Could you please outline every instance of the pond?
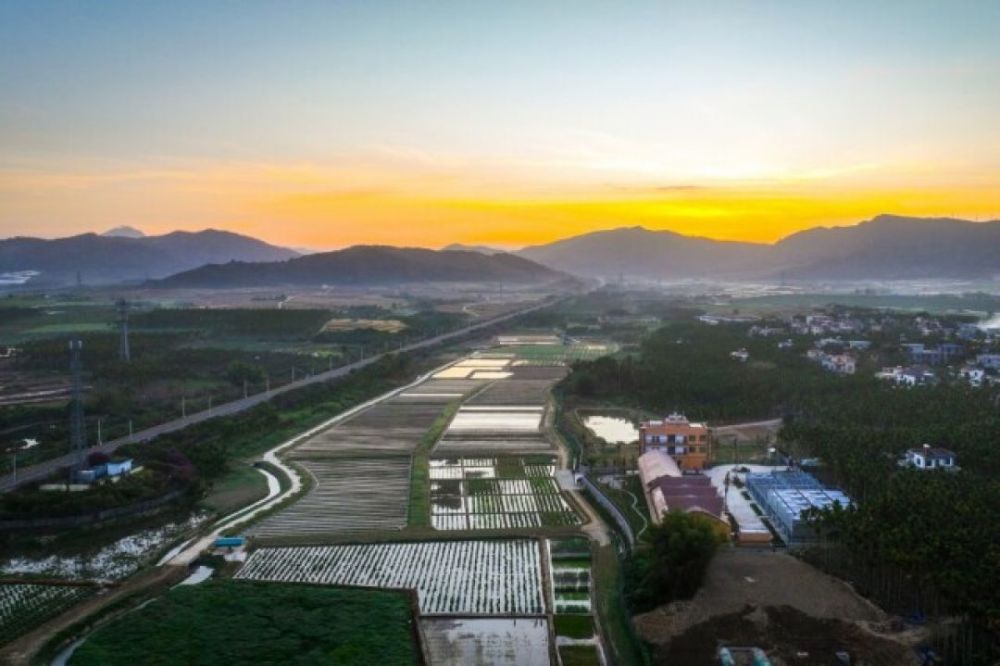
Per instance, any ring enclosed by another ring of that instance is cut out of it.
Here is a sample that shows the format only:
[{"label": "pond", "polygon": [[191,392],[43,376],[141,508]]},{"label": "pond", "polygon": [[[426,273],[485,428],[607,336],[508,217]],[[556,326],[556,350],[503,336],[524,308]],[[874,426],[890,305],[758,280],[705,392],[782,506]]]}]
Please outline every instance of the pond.
[{"label": "pond", "polygon": [[637,428],[630,420],[618,416],[590,415],[583,418],[583,423],[592,433],[610,443],[630,443],[638,441],[639,435]]}]

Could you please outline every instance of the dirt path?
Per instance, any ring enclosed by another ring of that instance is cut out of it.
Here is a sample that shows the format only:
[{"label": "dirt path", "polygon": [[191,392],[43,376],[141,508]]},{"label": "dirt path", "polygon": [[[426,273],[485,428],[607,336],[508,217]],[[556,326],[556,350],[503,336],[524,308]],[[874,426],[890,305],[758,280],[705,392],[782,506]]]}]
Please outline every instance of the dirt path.
[{"label": "dirt path", "polygon": [[[607,527],[601,518],[591,506],[585,497],[578,490],[564,490],[573,497],[577,506],[583,510],[586,515],[586,521],[580,528],[593,540],[603,547],[611,543]],[[564,470],[568,470],[570,457],[569,453],[562,439],[554,429],[555,411],[554,400],[550,399],[547,405],[543,427],[549,440],[554,444],[558,453],[558,468]]]}]

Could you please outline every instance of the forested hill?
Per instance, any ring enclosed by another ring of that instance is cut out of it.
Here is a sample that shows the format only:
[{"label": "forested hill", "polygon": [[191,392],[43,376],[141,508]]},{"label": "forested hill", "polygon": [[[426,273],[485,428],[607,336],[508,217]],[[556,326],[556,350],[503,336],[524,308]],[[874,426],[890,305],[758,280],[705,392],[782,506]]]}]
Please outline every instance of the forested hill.
[{"label": "forested hill", "polygon": [[281,262],[235,262],[206,266],[154,282],[152,286],[175,287],[222,288],[291,285],[375,285],[432,282],[551,283],[572,279],[566,275],[517,256],[502,253],[490,255],[464,251],[438,251],[415,248],[400,248],[384,246],[355,246],[344,250],[309,255]]},{"label": "forested hill", "polygon": [[589,277],[615,278],[620,275],[650,279],[715,278],[719,279],[886,280],[939,278],[990,279],[1000,274],[1000,221],[978,222],[948,218],[921,218],[881,215],[853,226],[808,229],[790,236],[773,245],[715,240],[635,227],[595,232],[523,249],[517,254],[558,270]]},{"label": "forested hill", "polygon": [[86,234],[56,239],[21,237],[0,240],[0,272],[35,271],[40,274],[31,282],[41,284],[60,284],[75,283],[78,275],[86,285],[159,278],[207,264],[233,261],[276,261],[298,256],[294,251],[268,244],[254,238],[224,231],[209,229],[197,232],[178,231],[158,236],[135,236]]}]

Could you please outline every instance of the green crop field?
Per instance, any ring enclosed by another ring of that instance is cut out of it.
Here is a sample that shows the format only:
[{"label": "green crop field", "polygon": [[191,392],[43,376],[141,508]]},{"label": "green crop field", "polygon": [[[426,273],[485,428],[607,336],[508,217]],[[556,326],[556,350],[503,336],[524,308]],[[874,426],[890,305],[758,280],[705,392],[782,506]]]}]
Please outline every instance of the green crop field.
[{"label": "green crop field", "polygon": [[377,664],[390,665],[419,663],[409,598],[401,592],[349,589],[316,586],[212,580],[199,585],[178,587],[159,599],[97,630],[74,654],[69,662],[73,666],[106,666],[188,664]]}]

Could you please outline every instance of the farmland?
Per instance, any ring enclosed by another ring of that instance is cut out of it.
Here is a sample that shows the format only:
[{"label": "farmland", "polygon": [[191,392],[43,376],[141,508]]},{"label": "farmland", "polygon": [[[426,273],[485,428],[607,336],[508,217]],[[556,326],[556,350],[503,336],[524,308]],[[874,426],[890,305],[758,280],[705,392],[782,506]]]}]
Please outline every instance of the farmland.
[{"label": "farmland", "polygon": [[436,391],[429,395],[413,394],[421,387],[415,387],[411,391],[378,403],[350,418],[316,434],[296,446],[288,455],[311,477],[312,487],[306,495],[288,507],[265,519],[251,531],[260,537],[328,534],[368,530],[395,530],[406,526],[413,454],[427,432],[447,408],[449,398]]},{"label": "farmland", "polygon": [[547,622],[542,618],[427,618],[421,620],[421,627],[424,633],[431,662],[436,666],[465,666],[469,664],[480,664],[522,666],[549,666],[549,638]]},{"label": "farmland", "polygon": [[54,617],[94,593],[95,588],[87,586],[21,584],[2,584],[0,588],[0,645],[5,644]]},{"label": "farmland", "polygon": [[514,354],[518,357],[517,365],[571,365],[573,362],[591,360],[616,352],[614,344],[576,342],[568,344],[536,344],[514,345],[504,348],[505,352]]},{"label": "farmland", "polygon": [[542,429],[549,389],[555,380],[553,375],[539,378],[517,379],[521,374],[521,369],[514,369],[512,378],[494,381],[473,395],[460,409],[435,448],[434,453],[437,457],[486,456],[501,454],[521,455],[551,451],[552,446]]},{"label": "farmland", "polygon": [[539,545],[535,540],[519,539],[515,540],[458,541],[343,545],[315,547],[264,548],[254,551],[235,577],[241,580],[280,582],[303,582],[317,584],[417,590],[421,615],[539,615],[545,612]]},{"label": "farmland", "polygon": [[563,497],[554,478],[555,460],[544,455],[528,458],[464,458],[452,460],[431,460],[431,524],[438,530],[494,529],[573,525],[580,522],[579,518]]},{"label": "farmland", "polygon": [[299,464],[314,480],[314,486],[306,496],[280,512],[265,519],[252,530],[253,535],[261,537],[312,534],[323,534],[375,529],[398,529],[406,525],[407,509],[406,500],[409,492],[410,458],[405,456],[383,456],[378,458],[341,458],[325,460],[299,460]]},{"label": "farmland", "polygon": [[297,585],[277,585],[213,580],[196,586],[180,586],[163,597],[99,629],[76,650],[69,663],[73,666],[104,666],[188,664],[401,664],[418,664],[409,597],[399,592],[347,589]]}]

